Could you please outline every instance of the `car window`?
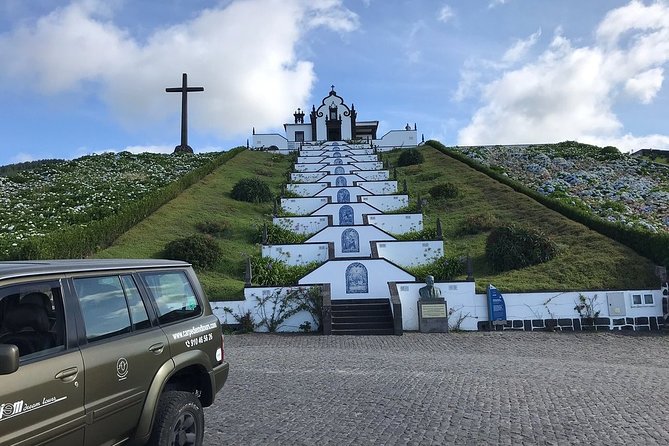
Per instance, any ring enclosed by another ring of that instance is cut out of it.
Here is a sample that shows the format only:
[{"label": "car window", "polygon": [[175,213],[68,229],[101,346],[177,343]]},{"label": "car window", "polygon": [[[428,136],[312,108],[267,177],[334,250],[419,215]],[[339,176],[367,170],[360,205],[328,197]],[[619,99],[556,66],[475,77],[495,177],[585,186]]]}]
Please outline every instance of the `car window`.
[{"label": "car window", "polygon": [[0,288],[0,343],[17,345],[21,361],[45,355],[65,348],[65,322],[61,289],[59,282],[55,281],[35,282]]},{"label": "car window", "polygon": [[131,331],[131,325],[130,314],[119,276],[107,276],[103,277],[82,278],[74,279],[74,284],[84,321],[87,340],[91,342]]},{"label": "car window", "polygon": [[156,304],[159,320],[162,324],[192,317],[201,314],[201,308],[185,272],[179,271],[170,271],[168,272],[158,272],[144,273],[142,276]]},{"label": "car window", "polygon": [[142,300],[138,289],[132,276],[121,276],[121,279],[127,302],[130,309],[130,312],[133,329],[136,330],[142,329],[150,327],[147,311]]}]

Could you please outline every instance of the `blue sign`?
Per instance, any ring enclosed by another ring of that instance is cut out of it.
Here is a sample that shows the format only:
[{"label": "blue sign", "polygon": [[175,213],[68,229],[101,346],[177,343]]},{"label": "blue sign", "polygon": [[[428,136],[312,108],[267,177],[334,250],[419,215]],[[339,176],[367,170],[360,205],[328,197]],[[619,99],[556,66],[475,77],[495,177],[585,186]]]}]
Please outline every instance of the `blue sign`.
[{"label": "blue sign", "polygon": [[487,289],[487,292],[489,320],[494,324],[495,321],[506,321],[506,309],[504,299],[502,295],[497,288],[490,284]]}]

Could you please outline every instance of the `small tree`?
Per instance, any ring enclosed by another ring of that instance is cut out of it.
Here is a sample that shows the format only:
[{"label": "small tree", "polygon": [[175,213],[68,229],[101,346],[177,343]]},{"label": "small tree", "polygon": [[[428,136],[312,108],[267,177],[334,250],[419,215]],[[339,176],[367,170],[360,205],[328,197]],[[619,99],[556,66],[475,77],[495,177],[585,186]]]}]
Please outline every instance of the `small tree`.
[{"label": "small tree", "polygon": [[487,213],[480,213],[467,216],[461,228],[461,233],[466,234],[478,234],[489,230],[493,228],[497,223],[497,218],[493,214]]},{"label": "small tree", "polygon": [[401,167],[406,166],[414,165],[423,163],[424,157],[421,152],[416,149],[404,149],[399,156],[397,161],[397,165]]},{"label": "small tree", "polygon": [[276,332],[285,322],[289,318],[302,310],[298,297],[298,292],[295,290],[284,293],[280,289],[266,296],[260,297],[256,296],[257,310],[260,320],[257,325],[260,327],[265,326],[270,333]]},{"label": "small tree", "polygon": [[236,200],[254,203],[270,202],[273,198],[270,188],[264,181],[258,178],[245,178],[238,181],[233,187],[231,193],[231,197]]},{"label": "small tree", "polygon": [[434,198],[441,198],[445,199],[456,198],[459,194],[459,189],[453,183],[447,182],[434,185],[429,190],[430,195]]},{"label": "small tree", "polygon": [[485,252],[488,261],[495,271],[503,271],[525,267],[549,261],[557,255],[557,245],[543,233],[537,230],[512,224],[494,229],[487,238]]},{"label": "small tree", "polygon": [[200,234],[197,234],[174,240],[166,244],[163,254],[165,258],[169,259],[186,261],[197,267],[206,268],[213,266],[219,259],[221,255],[221,251],[217,242],[210,236]]}]

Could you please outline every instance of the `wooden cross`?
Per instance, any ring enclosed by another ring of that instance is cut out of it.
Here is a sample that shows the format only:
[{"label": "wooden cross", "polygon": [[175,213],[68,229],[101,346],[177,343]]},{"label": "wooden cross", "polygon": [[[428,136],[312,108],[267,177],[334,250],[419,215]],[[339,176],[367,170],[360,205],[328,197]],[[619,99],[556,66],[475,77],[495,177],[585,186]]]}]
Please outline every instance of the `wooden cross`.
[{"label": "wooden cross", "polygon": [[204,87],[188,87],[187,82],[187,73],[182,73],[182,86],[178,87],[166,88],[166,92],[180,92],[182,95],[181,127],[181,142],[180,146],[175,147],[175,152],[184,152],[193,153],[192,148],[188,144],[187,115],[187,93],[192,92],[199,92],[204,91]]}]

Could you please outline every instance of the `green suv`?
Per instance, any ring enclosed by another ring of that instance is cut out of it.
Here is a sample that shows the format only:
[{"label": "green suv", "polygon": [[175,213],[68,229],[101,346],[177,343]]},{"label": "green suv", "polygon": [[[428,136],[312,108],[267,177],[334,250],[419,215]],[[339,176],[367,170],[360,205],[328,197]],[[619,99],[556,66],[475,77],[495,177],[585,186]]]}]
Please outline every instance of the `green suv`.
[{"label": "green suv", "polygon": [[200,445],[203,439],[204,423],[203,407],[211,405],[227,379],[229,366],[224,360],[224,342],[219,321],[212,311],[193,270],[188,263],[160,260],[57,260],[49,261],[0,262],[0,445],[142,445]]}]

